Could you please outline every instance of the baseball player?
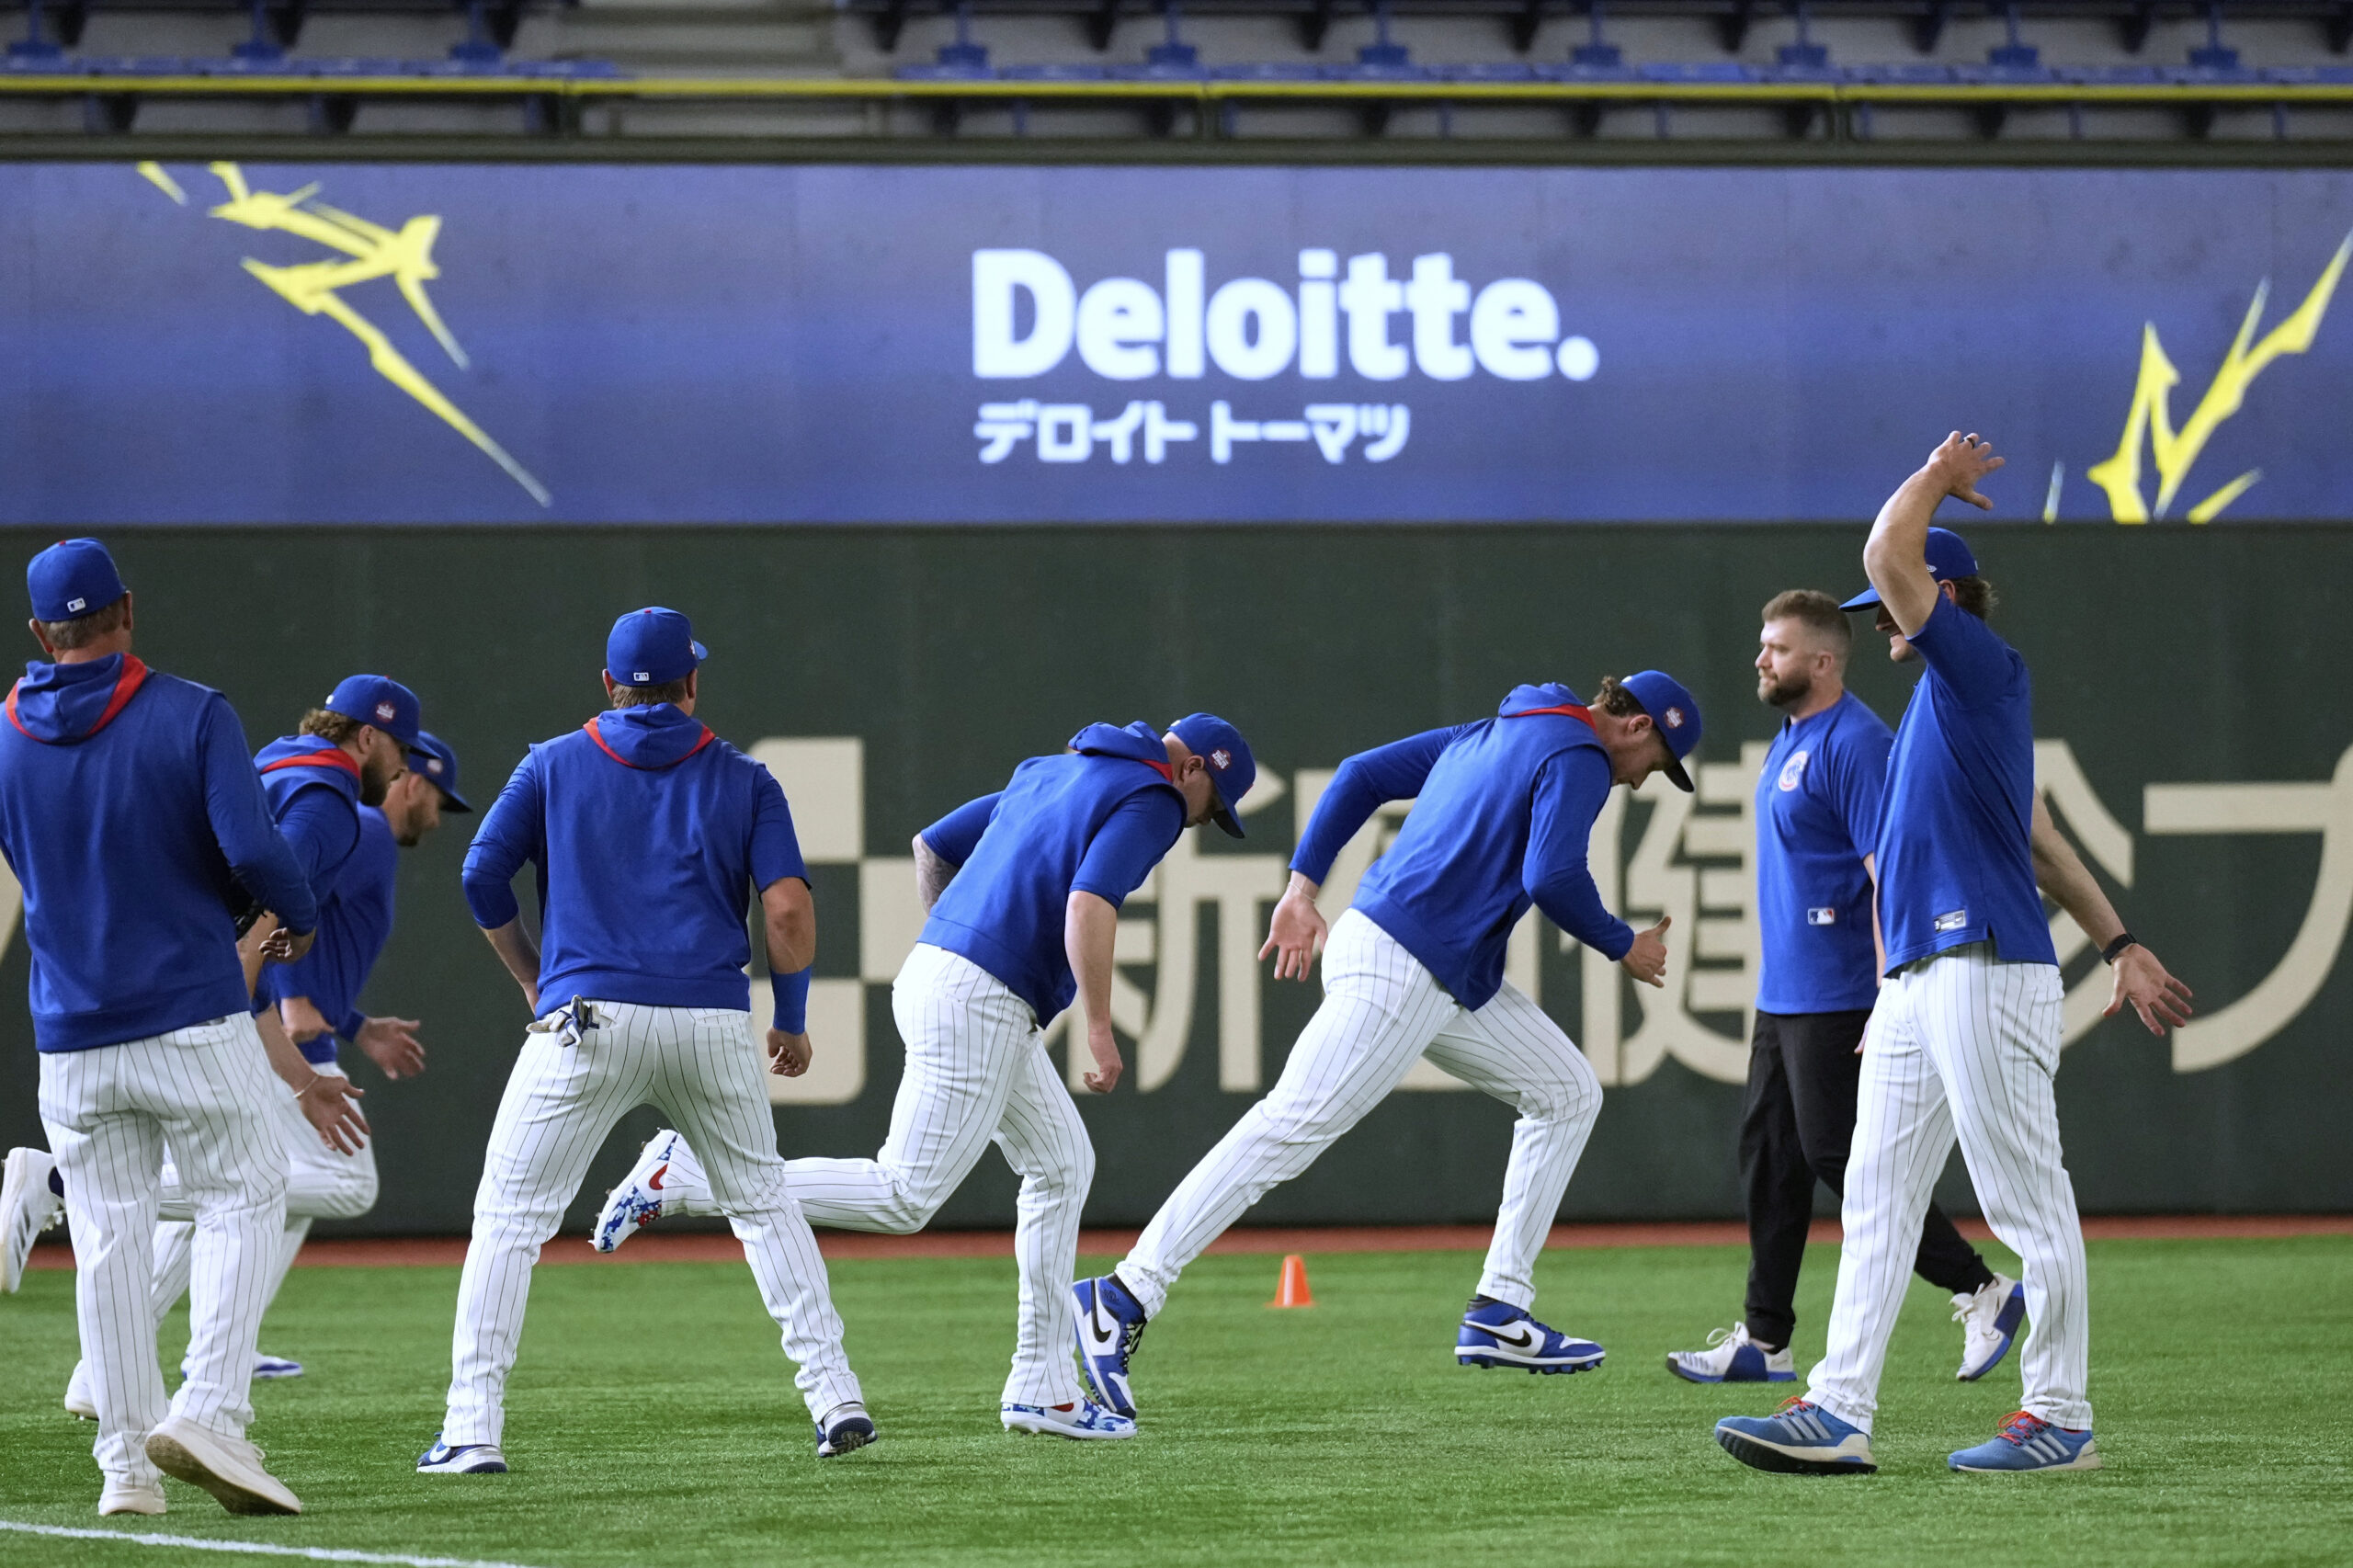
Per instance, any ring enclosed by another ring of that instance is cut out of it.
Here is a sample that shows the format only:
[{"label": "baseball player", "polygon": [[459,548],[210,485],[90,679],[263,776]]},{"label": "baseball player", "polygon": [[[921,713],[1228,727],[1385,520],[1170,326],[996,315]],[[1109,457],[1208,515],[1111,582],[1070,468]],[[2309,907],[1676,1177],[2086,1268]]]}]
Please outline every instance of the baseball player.
[{"label": "baseball player", "polygon": [[[358,844],[320,907],[316,941],[301,961],[264,971],[260,991],[275,1006],[275,1020],[262,1026],[281,1028],[312,1073],[347,1078],[336,1054],[337,1037],[358,1048],[392,1080],[422,1073],[426,1055],[412,1019],[365,1017],[354,1006],[392,929],[398,848],[413,847],[439,825],[441,812],[472,810],[456,790],[456,756],[436,735],[420,730],[404,770],[388,786],[381,806],[360,806]],[[372,1146],[347,1135],[344,1147],[334,1146],[297,1113],[289,1101],[278,1117],[288,1157],[288,1217],[267,1297],[273,1301],[315,1218],[356,1218],[372,1208],[379,1187]],[[188,1288],[194,1226],[167,1217],[155,1230],[153,1306],[159,1319]],[[63,1402],[68,1413],[95,1419],[85,1367],[77,1366]],[[254,1364],[256,1380],[301,1376],[301,1363],[262,1353]],[[163,1212],[170,1216],[178,1206],[168,1175]]]},{"label": "baseball player", "polygon": [[[1810,590],[1790,590],[1765,605],[1756,666],[1759,699],[1785,714],[1756,788],[1756,913],[1761,946],[1751,1060],[1738,1145],[1752,1253],[1744,1320],[1711,1335],[1710,1349],[1668,1353],[1668,1369],[1692,1382],[1793,1381],[1794,1301],[1818,1181],[1841,1195],[1856,1112],[1860,1044],[1881,971],[1871,876],[1892,732],[1843,686],[1852,632],[1836,599]],[[1994,1271],[1933,1202],[1927,1208],[1913,1267],[1949,1295],[1965,1340],[1957,1378],[1974,1381],[2006,1356],[2025,1311],[2022,1287]]]},{"label": "baseball player", "polygon": [[[517,1353],[533,1266],[614,1123],[650,1100],[693,1137],[797,1373],[823,1458],[859,1449],[876,1437],[845,1351],[822,1256],[786,1180],[749,1014],[747,913],[756,893],[777,1003],[766,1052],[779,1072],[800,1073],[810,1060],[804,1007],[816,934],[813,903],[785,797],[767,769],[721,740],[695,716],[704,650],[680,612],[652,607],[620,617],[609,633],[603,680],[610,706],[577,731],[532,746],[484,817],[464,863],[469,906],[535,1014],[494,1119],[459,1293],[445,1426],[415,1466],[423,1474],[503,1472],[504,1390]],[[510,881],[527,861],[537,866],[541,903],[539,941],[523,926]]]},{"label": "baseball player", "polygon": [[[1619,961],[1638,981],[1659,985],[1665,969],[1666,920],[1638,935],[1604,907],[1585,862],[1592,824],[1614,783],[1638,786],[1655,771],[1690,790],[1684,762],[1701,735],[1700,710],[1687,690],[1665,673],[1649,670],[1621,682],[1608,678],[1591,709],[1561,684],[1517,687],[1492,719],[1427,732],[1347,759],[1309,818],[1260,958],[1275,953],[1275,977],[1302,979],[1327,939],[1324,1000],[1292,1051],[1278,1083],[1178,1185],[1113,1274],[1074,1286],[1078,1354],[1097,1396],[1120,1415],[1134,1415],[1129,1363],[1146,1323],[1159,1313],[1179,1272],[1271,1187],[1296,1176],[1389,1094],[1422,1056],[1519,1109],[1501,1210],[1484,1270],[1457,1333],[1459,1364],[1571,1373],[1600,1365],[1604,1349],[1533,1320],[1533,1266],[1600,1106],[1600,1086],[1582,1053],[1529,997],[1502,979],[1506,941],[1531,903],[1572,936]],[[1418,799],[1392,846],[1362,879],[1353,906],[1328,930],[1314,901],[1334,859],[1383,802]]]},{"label": "baseball player", "polygon": [[[1949,1456],[1954,1470],[2009,1472],[2099,1469],[2087,1391],[2087,1291],[2081,1227],[2062,1153],[2052,1083],[2061,1050],[2062,983],[2037,887],[2030,682],[2024,660],[1985,624],[1993,595],[1961,536],[1928,525],[1946,495],[1990,509],[1977,483],[2003,463],[1986,441],[1953,433],[1882,506],[1863,552],[1870,586],[1845,608],[1874,608],[1894,660],[1926,665],[1895,737],[1875,853],[1886,972],[1868,1028],[1842,1216],[1845,1238],[1824,1358],[1813,1369],[1807,1392],[1770,1417],[1728,1417],[1716,1425],[1717,1441],[1743,1463],[1779,1472],[1853,1473],[1875,1471],[1870,1442],[1880,1374],[1933,1185],[1957,1140],[1993,1231],[2022,1257],[2029,1328],[2020,1356],[2025,1397],[1993,1438]],[[2109,1014],[2130,1001],[2154,1034],[2188,1020],[2190,993],[2127,932],[2081,865],[2045,868],[2045,882],[2116,971]]]},{"label": "baseball player", "polygon": [[[1187,828],[1212,820],[1231,836],[1244,835],[1236,808],[1256,777],[1251,750],[1232,724],[1196,713],[1158,734],[1147,723],[1088,725],[1062,755],[1025,760],[1003,791],[974,800],[923,831],[914,842],[916,874],[928,921],[893,985],[893,1014],[907,1051],[888,1138],[875,1160],[797,1159],[787,1166],[794,1194],[815,1223],[895,1234],[922,1230],[994,1140],[1020,1177],[1016,1241],[1020,1285],[1016,1351],[999,1410],[1004,1428],[1079,1439],[1120,1439],[1134,1435],[1134,1422],[1088,1401],[1067,1355],[1078,1223],[1096,1163],[1085,1126],[1042,1042],[1041,1029],[1076,998],[1084,1002],[1090,1090],[1109,1094],[1124,1070],[1109,1016],[1117,912]],[[607,1251],[662,1212],[708,1212],[708,1185],[687,1139],[658,1133],[600,1216],[594,1241]]]},{"label": "baseball player", "polygon": [[[161,1471],[208,1489],[233,1513],[300,1513],[301,1506],[244,1437],[256,1336],[284,1210],[285,1164],[269,1108],[283,1096],[249,1013],[233,909],[257,899],[280,916],[265,956],[299,957],[317,917],[307,880],[272,821],[234,713],[220,694],[149,668],[133,653],[133,604],[108,551],[97,540],[72,539],[39,553],[28,570],[34,632],[45,653],[9,691],[0,732],[0,846],[23,888],[41,1115],[61,1180],[76,1256],[76,1313],[97,1420],[102,1514],[163,1514]],[[151,1245],[167,1139],[195,1217],[188,1376],[167,1404],[157,1363]]]}]

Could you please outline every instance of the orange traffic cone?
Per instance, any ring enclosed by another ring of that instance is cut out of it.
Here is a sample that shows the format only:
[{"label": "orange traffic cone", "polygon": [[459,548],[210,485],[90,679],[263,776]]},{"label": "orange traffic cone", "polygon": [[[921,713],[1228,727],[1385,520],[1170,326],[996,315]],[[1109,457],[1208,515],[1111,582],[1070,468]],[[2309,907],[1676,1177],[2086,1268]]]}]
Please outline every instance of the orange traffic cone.
[{"label": "orange traffic cone", "polygon": [[1310,1308],[1315,1305],[1309,1283],[1303,1256],[1289,1255],[1284,1258],[1279,1278],[1277,1298],[1266,1304],[1270,1308]]}]

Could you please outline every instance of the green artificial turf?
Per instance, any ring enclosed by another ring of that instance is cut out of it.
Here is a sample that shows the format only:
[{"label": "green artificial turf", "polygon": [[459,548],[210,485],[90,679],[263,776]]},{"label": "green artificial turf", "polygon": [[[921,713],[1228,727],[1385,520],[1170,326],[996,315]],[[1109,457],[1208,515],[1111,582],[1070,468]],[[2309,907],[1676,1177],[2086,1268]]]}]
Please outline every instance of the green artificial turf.
[{"label": "green artificial turf", "polygon": [[[2014,1361],[1973,1387],[1953,1381],[1960,1340],[1941,1295],[1915,1283],[1891,1352],[1871,1478],[1798,1479],[1747,1471],[1710,1440],[1716,1416],[1771,1410],[1788,1386],[1693,1387],[1665,1374],[1661,1358],[1735,1315],[1745,1255],[1726,1247],[1550,1253],[1539,1313],[1609,1347],[1597,1373],[1546,1378],[1454,1367],[1452,1328],[1477,1269],[1472,1254],[1313,1257],[1313,1310],[1269,1312],[1277,1259],[1212,1256],[1188,1273],[1136,1361],[1145,1433],[1129,1442],[1084,1444],[1001,1433],[995,1416],[1015,1292],[1009,1261],[840,1262],[833,1283],[883,1440],[870,1450],[823,1462],[750,1279],[740,1265],[543,1267],[510,1397],[506,1477],[416,1477],[410,1467],[438,1425],[455,1270],[301,1269],[272,1312],[264,1345],[311,1363],[303,1380],[257,1386],[256,1438],[311,1510],[300,1519],[237,1519],[175,1481],[165,1519],[97,1520],[90,1426],[66,1419],[56,1402],[74,1355],[69,1274],[37,1273],[0,1315],[0,1519],[540,1565],[862,1563],[1157,1564],[1783,1563],[2342,1564],[2353,1559],[2352,1237],[2284,1241],[2093,1243],[2094,1380],[2104,1472],[2011,1477],[1949,1474],[1944,1453],[1988,1436],[2018,1397]],[[261,1558],[0,1534],[0,1562],[225,1565]],[[1800,1369],[1818,1355],[1836,1256],[1817,1248],[1801,1295]],[[184,1312],[164,1326],[169,1361],[186,1336]]]}]

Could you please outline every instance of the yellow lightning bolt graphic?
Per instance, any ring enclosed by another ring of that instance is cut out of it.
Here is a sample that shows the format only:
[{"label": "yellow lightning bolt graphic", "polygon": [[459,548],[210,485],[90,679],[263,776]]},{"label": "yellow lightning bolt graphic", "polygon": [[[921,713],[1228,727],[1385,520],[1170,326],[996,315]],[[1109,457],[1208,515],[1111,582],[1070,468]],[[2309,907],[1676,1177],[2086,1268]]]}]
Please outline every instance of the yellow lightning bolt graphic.
[{"label": "yellow lightning bolt graphic", "polygon": [[[454,429],[496,463],[543,507],[552,503],[549,490],[417,369],[377,326],[344,300],[339,290],[387,277],[455,364],[466,369],[469,359],[432,303],[425,286],[441,274],[430,253],[441,224],[438,215],[415,216],[396,232],[311,199],[319,188],[315,183],[286,194],[252,190],[237,164],[211,164],[230,199],[210,210],[210,216],[250,228],[294,234],[352,258],[274,267],[244,257],[244,268],[305,314],[323,315],[343,326],[366,347],[374,370]],[[159,168],[146,176],[170,193],[166,177]]]},{"label": "yellow lightning bolt graphic", "polygon": [[[2351,232],[2297,310],[2250,347],[2268,300],[2268,279],[2258,285],[2234,339],[2188,421],[2177,433],[2170,419],[2170,392],[2182,379],[2165,351],[2154,324],[2144,324],[2141,364],[2120,444],[2113,457],[2086,470],[2086,477],[2107,493],[2115,522],[2139,524],[2164,516],[2214,430],[2241,409],[2250,383],[2278,357],[2309,351],[2353,249]],[[2243,473],[2190,508],[2187,516],[2191,523],[2207,523],[2261,478],[2260,469]],[[2145,431],[2160,484],[2153,513],[2141,492],[2141,447]]]}]

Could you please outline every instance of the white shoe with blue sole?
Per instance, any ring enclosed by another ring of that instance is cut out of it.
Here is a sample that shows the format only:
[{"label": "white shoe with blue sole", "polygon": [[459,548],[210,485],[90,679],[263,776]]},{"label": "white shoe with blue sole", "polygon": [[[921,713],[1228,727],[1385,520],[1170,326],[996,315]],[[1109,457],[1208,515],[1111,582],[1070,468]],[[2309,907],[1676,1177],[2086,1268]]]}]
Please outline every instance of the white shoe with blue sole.
[{"label": "white shoe with blue sole", "polygon": [[508,1472],[508,1466],[500,1449],[494,1444],[471,1444],[453,1447],[445,1443],[438,1432],[433,1443],[416,1462],[416,1471],[425,1474],[478,1474]]},{"label": "white shoe with blue sole", "polygon": [[1459,1365],[1489,1368],[1515,1368],[1540,1374],[1576,1373],[1600,1367],[1607,1354],[1598,1344],[1561,1333],[1532,1318],[1524,1308],[1506,1302],[1474,1297],[1460,1325],[1455,1354]]},{"label": "white shoe with blue sole", "polygon": [[1697,1383],[1751,1382],[1783,1382],[1794,1381],[1793,1356],[1787,1346],[1770,1350],[1753,1340],[1744,1323],[1735,1323],[1731,1329],[1711,1330],[1706,1350],[1668,1352],[1665,1365],[1677,1376]]},{"label": "white shoe with blue sole", "polygon": [[1008,1402],[1001,1405],[1001,1423],[1006,1430],[1057,1436],[1073,1439],[1118,1439],[1134,1437],[1138,1429],[1135,1421],[1110,1412],[1087,1398],[1067,1403],[1053,1405],[1037,1405]]},{"label": "white shoe with blue sole", "polygon": [[1780,1473],[1827,1474],[1869,1474],[1876,1471],[1868,1434],[1816,1404],[1793,1397],[1773,1415],[1764,1417],[1733,1416],[1720,1420],[1715,1428],[1716,1440],[1732,1457],[1756,1469]]},{"label": "white shoe with blue sole", "polygon": [[665,1211],[665,1181],[681,1134],[667,1129],[658,1131],[642,1148],[638,1159],[620,1183],[609,1192],[590,1233],[591,1245],[598,1252],[610,1253],[639,1230],[659,1219]]},{"label": "white shoe with blue sole", "polygon": [[879,1437],[876,1427],[862,1403],[849,1402],[832,1408],[815,1426],[817,1436],[817,1453],[820,1458],[836,1457],[870,1445]]},{"label": "white shoe with blue sole", "polygon": [[1074,1305],[1074,1328],[1081,1368],[1098,1402],[1112,1414],[1133,1420],[1136,1413],[1129,1379],[1130,1363],[1148,1320],[1143,1308],[1114,1275],[1077,1281],[1072,1288]]},{"label": "white shoe with blue sole", "polygon": [[1972,1381],[1982,1378],[2006,1357],[2025,1320],[2026,1305],[2022,1284],[1997,1273],[1987,1285],[1975,1292],[1952,1295],[1953,1319],[1964,1325],[1964,1354],[1957,1374],[1958,1381]]},{"label": "white shoe with blue sole", "polygon": [[1984,1472],[2025,1472],[2052,1471],[2090,1471],[2103,1468],[2103,1460],[2096,1449],[2091,1429],[2071,1430],[2060,1427],[2021,1410],[2010,1415],[1995,1437],[1975,1447],[1951,1453],[1948,1465],[1956,1471]]}]

